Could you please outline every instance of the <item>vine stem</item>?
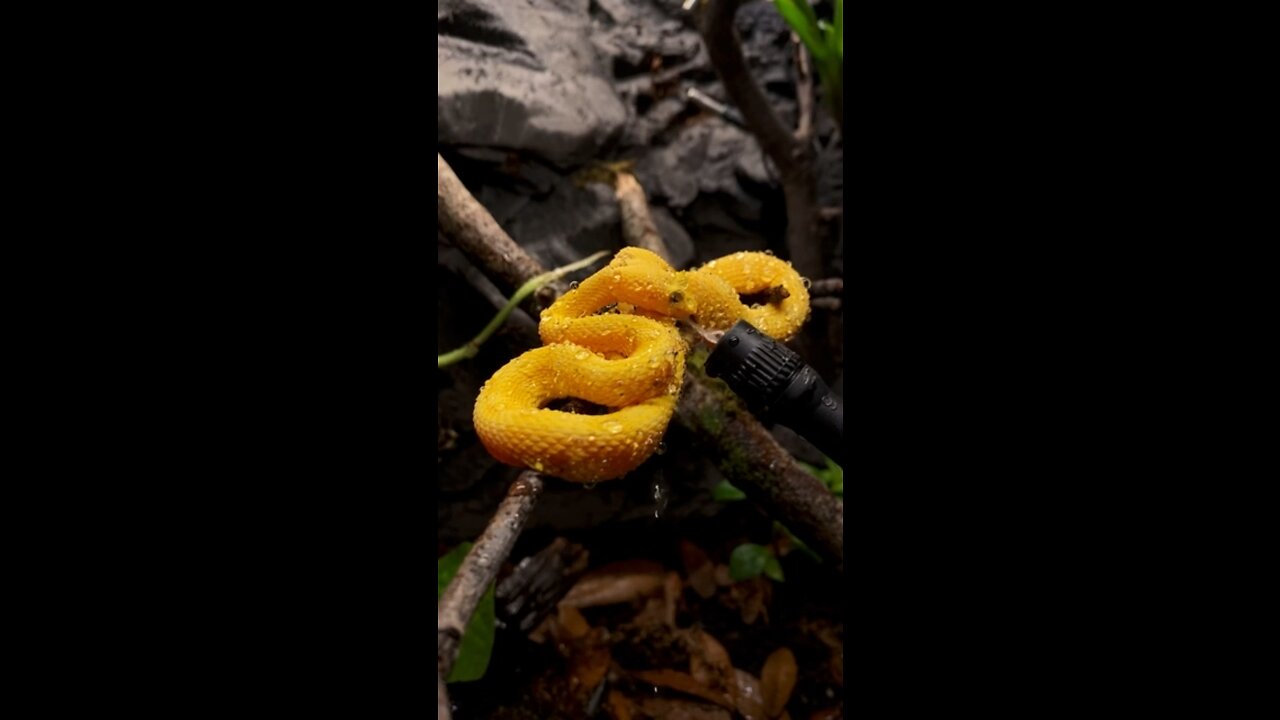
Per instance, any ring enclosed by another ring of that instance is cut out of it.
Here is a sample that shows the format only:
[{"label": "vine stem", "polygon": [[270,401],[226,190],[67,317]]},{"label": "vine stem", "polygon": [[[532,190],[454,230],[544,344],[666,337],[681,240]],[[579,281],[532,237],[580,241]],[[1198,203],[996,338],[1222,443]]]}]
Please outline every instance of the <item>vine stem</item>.
[{"label": "vine stem", "polygon": [[608,251],[600,251],[584,259],[538,275],[526,282],[517,290],[506,304],[477,336],[459,348],[443,354],[438,355],[438,368],[442,368],[460,361],[474,357],[478,352],[480,347],[505,321],[515,307],[545,284],[572,272],[591,265],[608,255]]}]

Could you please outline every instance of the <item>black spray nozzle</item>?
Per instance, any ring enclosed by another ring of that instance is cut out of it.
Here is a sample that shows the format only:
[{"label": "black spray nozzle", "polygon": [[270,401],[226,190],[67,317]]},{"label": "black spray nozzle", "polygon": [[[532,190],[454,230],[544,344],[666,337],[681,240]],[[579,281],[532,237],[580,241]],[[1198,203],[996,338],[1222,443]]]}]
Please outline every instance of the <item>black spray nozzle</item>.
[{"label": "black spray nozzle", "polygon": [[843,409],[823,380],[792,351],[742,320],[723,335],[706,361],[705,368],[708,374],[721,379],[746,402],[751,411],[763,419],[768,419],[790,427],[843,467]]}]

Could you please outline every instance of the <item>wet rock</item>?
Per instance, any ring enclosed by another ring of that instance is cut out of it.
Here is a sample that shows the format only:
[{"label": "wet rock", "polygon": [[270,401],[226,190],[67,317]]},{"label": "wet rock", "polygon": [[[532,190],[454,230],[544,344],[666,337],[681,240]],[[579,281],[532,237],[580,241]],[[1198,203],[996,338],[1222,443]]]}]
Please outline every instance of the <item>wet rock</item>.
[{"label": "wet rock", "polygon": [[564,167],[588,160],[619,135],[628,115],[592,45],[588,0],[441,0],[438,5],[438,142],[447,145],[527,150]]}]

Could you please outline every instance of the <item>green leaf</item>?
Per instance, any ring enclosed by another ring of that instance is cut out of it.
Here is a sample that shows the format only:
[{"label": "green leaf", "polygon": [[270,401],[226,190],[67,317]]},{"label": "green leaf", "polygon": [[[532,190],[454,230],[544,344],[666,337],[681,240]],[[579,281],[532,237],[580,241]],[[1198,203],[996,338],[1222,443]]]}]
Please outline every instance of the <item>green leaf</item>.
[{"label": "green leaf", "polygon": [[786,22],[798,36],[814,57],[820,60],[825,59],[828,55],[828,50],[822,41],[816,16],[806,0],[774,0],[775,6]]},{"label": "green leaf", "polygon": [[734,486],[726,480],[721,480],[712,490],[713,499],[720,501],[735,501],[745,499],[746,495],[739,489]]},{"label": "green leaf", "polygon": [[746,543],[736,547],[731,554],[729,566],[730,576],[735,582],[756,577],[763,573],[770,559],[776,560],[769,548],[756,544]]},{"label": "green leaf", "polygon": [[798,462],[805,470],[816,477],[826,485],[828,489],[841,498],[843,497],[843,473],[842,468],[829,458],[824,457],[827,466],[823,469],[819,469],[813,466],[803,462]]},{"label": "green leaf", "polygon": [[822,558],[805,543],[781,523],[777,521],[773,521],[773,527],[776,533],[780,533],[786,536],[796,549],[809,557],[816,562],[822,564]]},{"label": "green leaf", "polygon": [[837,58],[842,62],[843,56],[843,4],[842,0],[835,0],[834,17],[835,50]]},{"label": "green leaf", "polygon": [[[464,633],[456,659],[447,682],[465,682],[480,679],[487,670],[493,646],[495,621],[494,610],[494,585],[492,581],[481,599]],[[459,545],[438,560],[437,572],[438,586],[437,601],[456,573],[472,544],[468,542]]]},{"label": "green leaf", "polygon": [[765,575],[777,582],[783,582],[784,580],[782,569],[777,557],[770,553],[763,569]]}]

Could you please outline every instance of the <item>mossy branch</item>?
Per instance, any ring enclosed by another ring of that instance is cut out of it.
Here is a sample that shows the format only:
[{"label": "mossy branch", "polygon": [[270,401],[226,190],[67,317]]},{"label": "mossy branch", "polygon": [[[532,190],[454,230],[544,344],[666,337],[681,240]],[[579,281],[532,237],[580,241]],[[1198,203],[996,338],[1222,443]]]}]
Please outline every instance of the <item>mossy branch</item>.
[{"label": "mossy branch", "polygon": [[462,360],[474,357],[478,352],[480,347],[505,321],[515,307],[545,284],[569,273],[591,265],[609,254],[608,251],[600,251],[584,259],[538,275],[523,284],[514,294],[497,314],[477,336],[459,348],[443,354],[438,355],[438,368],[442,368]]}]

